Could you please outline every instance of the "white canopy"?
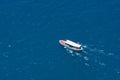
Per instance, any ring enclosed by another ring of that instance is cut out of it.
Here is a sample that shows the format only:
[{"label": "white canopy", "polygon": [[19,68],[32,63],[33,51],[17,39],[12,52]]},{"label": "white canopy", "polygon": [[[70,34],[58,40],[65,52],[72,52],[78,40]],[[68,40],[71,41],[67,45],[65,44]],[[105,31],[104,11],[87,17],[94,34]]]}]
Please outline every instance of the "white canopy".
[{"label": "white canopy", "polygon": [[64,42],[72,46],[77,47],[79,47],[82,46],[72,41],[68,40],[67,40]]}]

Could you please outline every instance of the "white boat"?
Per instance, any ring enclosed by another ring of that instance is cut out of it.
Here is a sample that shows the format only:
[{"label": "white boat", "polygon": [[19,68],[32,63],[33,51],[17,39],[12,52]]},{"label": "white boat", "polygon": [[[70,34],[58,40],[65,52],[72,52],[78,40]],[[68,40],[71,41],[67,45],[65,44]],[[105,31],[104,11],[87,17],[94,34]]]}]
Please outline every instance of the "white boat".
[{"label": "white boat", "polygon": [[81,45],[70,40],[59,40],[59,43],[63,46],[72,50],[79,51],[83,50],[82,45]]}]

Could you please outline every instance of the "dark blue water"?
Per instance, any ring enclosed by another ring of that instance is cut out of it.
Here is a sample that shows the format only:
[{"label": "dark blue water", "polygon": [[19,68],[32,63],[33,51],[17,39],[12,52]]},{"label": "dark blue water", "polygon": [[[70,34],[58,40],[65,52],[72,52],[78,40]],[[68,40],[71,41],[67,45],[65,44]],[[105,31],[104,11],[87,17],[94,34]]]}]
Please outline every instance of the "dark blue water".
[{"label": "dark blue water", "polygon": [[[6,0],[2,1],[0,1],[0,80],[120,80],[120,35],[120,1],[118,0],[79,0],[49,0]],[[83,53],[78,53],[82,56],[73,56],[65,49],[59,45],[58,40],[62,39],[69,39],[84,44],[90,47],[85,48]]]}]

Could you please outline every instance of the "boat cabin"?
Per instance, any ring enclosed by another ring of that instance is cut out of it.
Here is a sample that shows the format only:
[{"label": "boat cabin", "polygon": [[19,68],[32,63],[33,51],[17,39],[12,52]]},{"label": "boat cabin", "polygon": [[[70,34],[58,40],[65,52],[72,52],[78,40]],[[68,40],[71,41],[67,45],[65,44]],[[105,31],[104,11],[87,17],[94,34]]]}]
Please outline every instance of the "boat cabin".
[{"label": "boat cabin", "polygon": [[71,47],[75,48],[80,49],[81,45],[78,44],[69,40],[66,40],[65,44],[69,46],[70,47]]}]

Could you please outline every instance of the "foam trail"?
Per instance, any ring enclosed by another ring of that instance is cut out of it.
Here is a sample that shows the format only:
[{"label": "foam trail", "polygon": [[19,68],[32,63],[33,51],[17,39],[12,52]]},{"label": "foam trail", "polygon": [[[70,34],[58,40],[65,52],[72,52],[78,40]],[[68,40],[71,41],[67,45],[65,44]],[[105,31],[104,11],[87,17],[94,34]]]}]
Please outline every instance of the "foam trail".
[{"label": "foam trail", "polygon": [[[72,55],[70,56],[78,57],[75,59],[79,59],[77,60],[81,62],[79,63],[81,63],[88,68],[90,68],[92,70],[101,71],[101,68],[103,70],[104,69],[108,69],[110,64],[109,62],[108,64],[108,60],[105,59],[110,59],[117,60],[115,59],[119,60],[119,56],[115,55],[115,53],[111,52],[107,52],[103,49],[99,49],[95,47],[91,46],[93,47],[87,46],[89,45],[84,45],[83,47],[83,51],[81,52],[72,51],[66,48],[66,51]],[[116,68],[111,71],[117,75],[115,76],[120,76],[120,72],[119,68],[117,68],[114,66]],[[109,74],[107,71],[106,74]],[[120,80],[120,77],[118,77],[119,78]]]},{"label": "foam trail", "polygon": [[[83,51],[81,52],[76,52],[72,50],[66,48],[67,52],[71,54],[72,56],[81,57],[80,59],[83,59],[85,62],[84,64],[87,66],[90,66],[90,62],[91,60],[93,64],[94,63],[97,65],[104,66],[108,65],[103,61],[101,61],[102,59],[103,54],[105,58],[107,56],[112,56],[115,54],[113,53],[107,53],[102,49],[94,48],[90,47],[87,45],[83,45]],[[87,64],[86,62],[87,61]]]}]

